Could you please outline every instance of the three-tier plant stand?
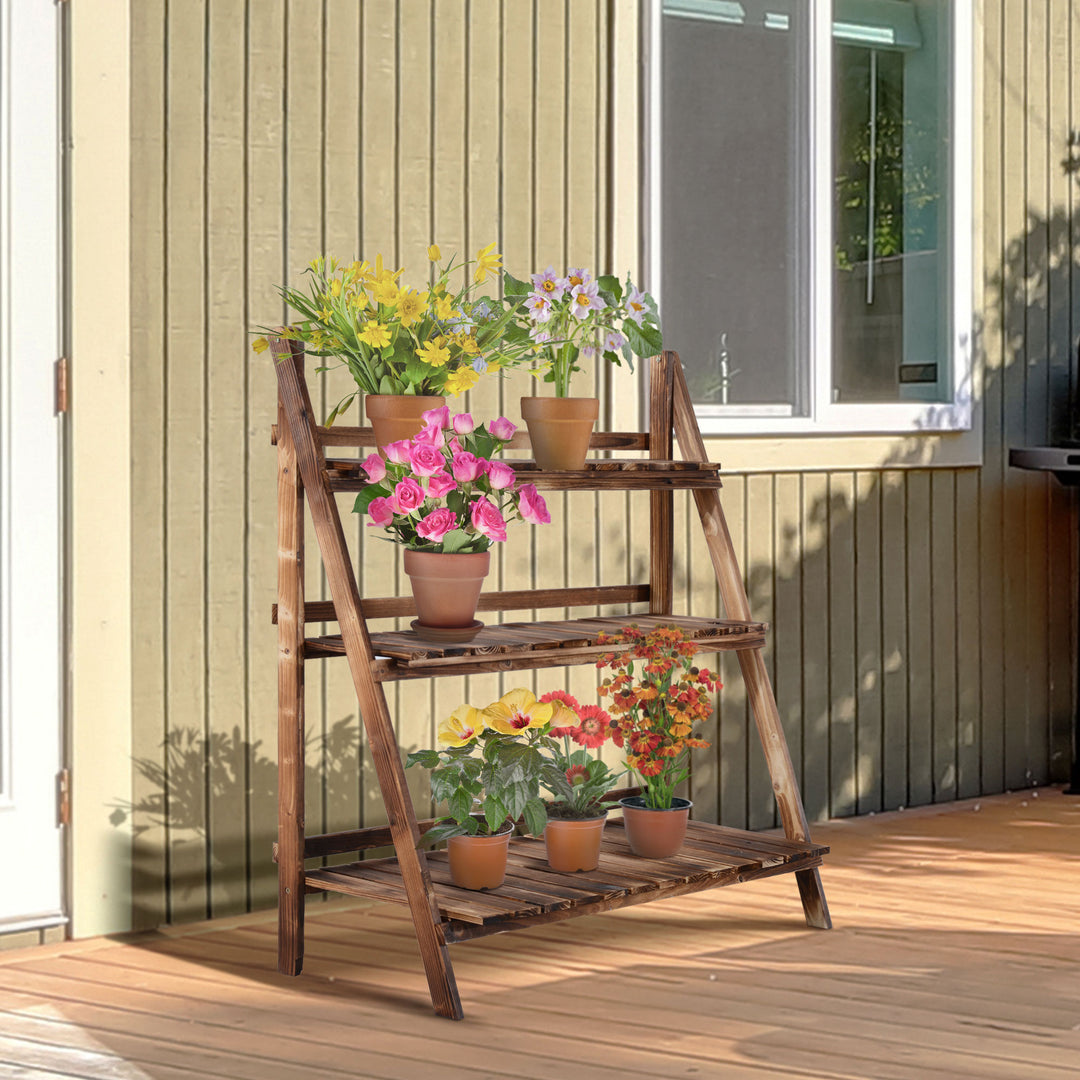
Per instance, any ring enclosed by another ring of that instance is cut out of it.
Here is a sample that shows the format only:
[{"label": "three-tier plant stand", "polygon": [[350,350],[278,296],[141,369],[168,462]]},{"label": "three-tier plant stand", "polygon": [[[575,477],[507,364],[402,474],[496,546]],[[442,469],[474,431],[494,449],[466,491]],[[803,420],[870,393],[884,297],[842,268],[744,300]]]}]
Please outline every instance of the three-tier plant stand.
[{"label": "three-tier plant stand", "polygon": [[[447,944],[781,873],[794,872],[808,926],[831,927],[818,869],[827,849],[811,842],[799,790],[762,654],[767,626],[754,621],[719,499],[719,465],[708,461],[677,354],[668,351],[651,361],[648,433],[595,433],[592,448],[648,452],[648,458],[594,460],[577,472],[540,472],[532,462],[513,461],[513,467],[545,490],[650,490],[650,581],[639,584],[486,593],[481,596],[481,611],[648,603],[648,615],[490,625],[466,645],[428,641],[411,632],[370,632],[367,620],[416,614],[411,597],[360,598],[335,499],[336,492],[357,492],[367,484],[357,458],[328,458],[327,449],[373,445],[370,428],[319,427],[307,390],[303,346],[279,338],[271,341],[279,383],[278,462],[278,553],[279,831],[275,848],[279,877],[279,971],[298,976],[302,967],[305,892],[332,891],[409,905],[436,1012],[458,1020],[463,1014]],[[674,623],[694,637],[703,652],[736,650],[782,820],[785,839],[692,821],[683,851],[668,860],[646,860],[631,856],[619,821],[609,821],[600,866],[593,872],[562,874],[547,867],[542,840],[525,837],[512,840],[506,882],[500,889],[473,893],[451,885],[444,852],[426,853],[416,846],[432,820],[418,821],[411,801],[383,685],[400,680],[593,663],[609,646],[596,645],[601,632],[613,633],[630,621],[646,627]],[[349,663],[389,825],[307,837],[304,822],[304,663],[343,655]],[[679,488],[693,491],[728,619],[691,618],[673,613],[673,492]],[[333,601],[304,603],[304,506],[307,501]],[[397,856],[306,870],[305,860],[392,845]],[[341,634],[308,638],[305,625],[336,620]],[[528,446],[527,436],[519,432],[511,446]],[[673,433],[683,458],[673,460]]]}]

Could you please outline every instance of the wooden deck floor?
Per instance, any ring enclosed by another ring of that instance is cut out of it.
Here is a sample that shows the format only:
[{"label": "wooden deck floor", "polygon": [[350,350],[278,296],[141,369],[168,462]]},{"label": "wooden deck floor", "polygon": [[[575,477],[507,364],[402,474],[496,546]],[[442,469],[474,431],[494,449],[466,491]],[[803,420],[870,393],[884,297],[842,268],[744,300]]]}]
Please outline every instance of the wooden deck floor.
[{"label": "wooden deck floor", "polygon": [[0,955],[0,1077],[27,1080],[63,1077],[180,1080],[223,1077],[256,1080],[357,1077],[481,1080],[488,1077],[548,1078],[721,1077],[727,1080],[809,1077],[890,1080],[1073,1080],[1080,1075],[1080,800],[1046,789],[959,804],[834,823],[814,831],[833,851],[822,872],[836,930],[806,931],[792,878],[784,876],[453,947],[467,1020],[457,1025],[432,1016],[409,925],[401,908],[318,902],[309,911],[306,974],[291,981],[275,974],[274,918],[260,915],[128,938],[51,945]]}]

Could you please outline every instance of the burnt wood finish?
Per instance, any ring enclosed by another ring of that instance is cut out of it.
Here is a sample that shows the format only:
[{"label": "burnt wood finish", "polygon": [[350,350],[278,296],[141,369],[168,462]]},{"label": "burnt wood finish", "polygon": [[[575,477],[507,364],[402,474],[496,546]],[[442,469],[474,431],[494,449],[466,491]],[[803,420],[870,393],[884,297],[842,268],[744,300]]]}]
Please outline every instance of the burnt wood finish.
[{"label": "burnt wood finish", "polygon": [[[649,490],[651,547],[649,584],[492,593],[482,596],[479,611],[648,603],[648,614],[489,625],[469,643],[450,644],[399,631],[368,632],[368,620],[413,615],[411,598],[383,597],[361,602],[345,541],[334,492],[358,490],[365,482],[357,459],[326,459],[325,446],[371,446],[371,429],[318,427],[307,392],[302,350],[279,338],[271,341],[279,385],[279,421],[273,432],[279,460],[279,596],[273,612],[279,635],[279,838],[273,852],[279,867],[279,968],[292,975],[300,972],[303,953],[303,893],[336,891],[409,905],[436,1012],[453,1019],[463,1016],[446,944],[778,873],[795,872],[808,924],[827,928],[830,923],[817,869],[826,850],[812,843],[761,653],[766,625],[753,621],[719,500],[719,466],[707,459],[676,353],[665,353],[650,364],[650,433],[598,433],[591,442],[593,450],[648,450],[649,460],[593,459],[577,473],[539,473],[532,462],[513,461],[514,467],[547,490]],[[547,867],[541,840],[513,840],[507,881],[500,889],[476,893],[458,889],[451,884],[443,853],[425,854],[417,845],[434,820],[418,821],[408,793],[382,683],[404,679],[523,670],[594,662],[598,654],[619,648],[597,642],[602,633],[614,634],[630,621],[644,627],[676,623],[694,638],[700,651],[736,650],[776,792],[786,839],[693,822],[681,853],[665,861],[632,857],[619,821],[609,822],[600,867],[589,874],[561,875]],[[347,658],[390,824],[306,838],[303,817],[303,662],[337,656]],[[726,608],[724,620],[673,615],[673,490],[693,490]],[[303,509],[307,501],[333,600],[305,603],[303,595]],[[396,857],[304,870],[304,860],[392,845]],[[307,622],[338,622],[340,634],[305,638]],[[678,436],[682,460],[673,460],[673,433]],[[527,435],[518,432],[512,445],[528,446]]]},{"label": "burnt wood finish", "polygon": [[[282,425],[283,434],[277,445],[278,463],[278,584],[279,605],[278,636],[278,864],[279,972],[293,976],[300,975],[303,960],[305,805],[304,645],[305,631],[304,576],[304,520],[303,487],[298,471],[295,450],[286,425]],[[294,363],[289,357],[281,363]]]},{"label": "burnt wood finish", "polygon": [[372,678],[371,667],[374,658],[336,504],[329,489],[302,368],[303,350],[298,351],[296,364],[289,362],[292,352],[291,343],[276,338],[272,342],[285,421],[289,426],[329,585],[338,615],[353,681],[387,813],[435,1010],[447,1018],[462,1019],[463,1013],[446,946],[441,919],[422,850],[418,851],[419,832],[384,694]]},{"label": "burnt wood finish", "polygon": [[[671,613],[673,604],[674,553],[674,498],[672,490],[660,491],[654,490],[650,496],[650,613]],[[654,462],[671,460],[673,451],[673,427],[672,396],[673,374],[677,358],[674,353],[664,352],[650,364],[649,403],[649,457]],[[703,452],[699,461],[707,461],[707,457]]]},{"label": "burnt wood finish", "polygon": [[[810,835],[797,780],[761,649],[739,650],[738,657],[752,712],[762,745],[786,837],[809,843]],[[745,587],[717,492],[694,491],[695,500],[718,581],[727,617],[735,619],[749,618],[750,609]],[[690,395],[677,354],[671,354],[675,357],[673,405],[674,426],[681,452],[688,457],[705,456],[705,447],[696,420]],[[818,869],[800,870],[797,880],[807,924],[812,927],[826,929],[832,926]]]}]

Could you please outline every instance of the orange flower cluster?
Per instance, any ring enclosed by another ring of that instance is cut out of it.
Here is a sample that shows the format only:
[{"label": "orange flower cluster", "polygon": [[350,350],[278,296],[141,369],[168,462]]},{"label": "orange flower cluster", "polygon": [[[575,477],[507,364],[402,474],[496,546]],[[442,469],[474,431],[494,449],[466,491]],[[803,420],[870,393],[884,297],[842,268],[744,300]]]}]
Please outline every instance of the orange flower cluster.
[{"label": "orange flower cluster", "polygon": [[643,778],[647,800],[652,792],[656,801],[669,803],[675,786],[687,776],[689,749],[709,747],[709,742],[692,736],[693,725],[708,718],[712,710],[711,693],[722,686],[711,671],[691,664],[697,648],[679,627],[660,627],[646,633],[635,625],[625,627],[617,636],[601,636],[599,644],[630,644],[629,650],[604,654],[597,663],[598,670],[609,669],[613,675],[604,678],[597,692],[610,700],[612,738],[627,751],[627,764]]}]

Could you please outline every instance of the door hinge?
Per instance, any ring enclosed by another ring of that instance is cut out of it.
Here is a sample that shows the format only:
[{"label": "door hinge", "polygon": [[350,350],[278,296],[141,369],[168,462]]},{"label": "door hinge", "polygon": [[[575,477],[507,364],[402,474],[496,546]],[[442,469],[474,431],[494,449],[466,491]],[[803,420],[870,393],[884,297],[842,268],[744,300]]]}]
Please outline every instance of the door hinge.
[{"label": "door hinge", "polygon": [[70,770],[66,767],[57,774],[57,826],[69,826],[71,822],[71,783]]},{"label": "door hinge", "polygon": [[66,357],[61,357],[55,363],[55,415],[67,413],[69,405],[68,361]]}]

